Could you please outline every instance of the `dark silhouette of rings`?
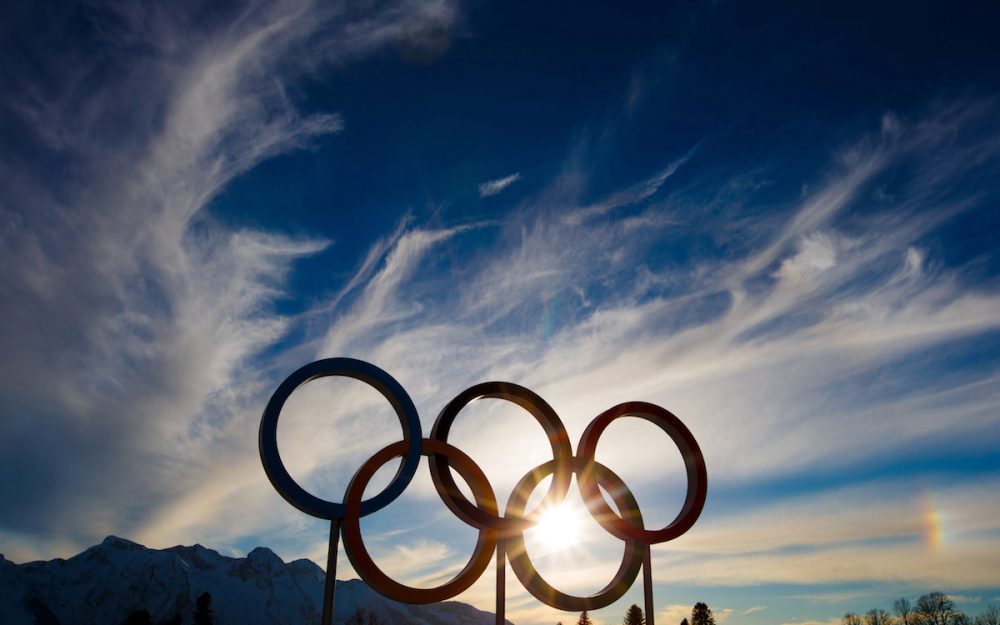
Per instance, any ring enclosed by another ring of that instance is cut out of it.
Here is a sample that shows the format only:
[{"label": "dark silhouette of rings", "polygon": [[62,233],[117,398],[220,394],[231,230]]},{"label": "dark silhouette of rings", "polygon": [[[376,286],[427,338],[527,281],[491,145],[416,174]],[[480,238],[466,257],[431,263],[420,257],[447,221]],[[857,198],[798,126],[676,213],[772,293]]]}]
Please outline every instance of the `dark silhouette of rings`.
[{"label": "dark silhouette of rings", "polygon": [[[461,409],[478,398],[499,398],[517,404],[532,414],[542,427],[549,439],[554,458],[572,458],[572,449],[568,434],[555,411],[538,395],[526,388],[512,383],[496,382],[486,382],[474,386],[461,393],[448,403],[436,419],[431,435],[432,439],[446,442],[451,426]],[[523,515],[523,509],[518,514],[499,517],[471,504],[460,491],[450,472],[447,457],[435,455],[430,461],[432,479],[439,495],[452,512],[466,523],[474,527],[489,527],[499,530],[522,530],[533,526],[536,521]],[[551,505],[563,500],[568,492],[572,474],[571,466],[564,462],[557,465],[549,491],[540,506]]]},{"label": "dark silhouette of rings", "polygon": [[[707,472],[702,452],[690,431],[676,416],[660,406],[644,402],[625,402],[602,412],[586,427],[574,455],[567,431],[555,411],[542,398],[527,388],[507,382],[484,382],[467,389],[450,401],[438,415],[429,438],[423,438],[418,413],[407,393],[390,374],[366,362],[348,358],[318,360],[295,371],[278,386],[263,412],[259,434],[260,457],[268,478],[280,496],[304,513],[331,521],[322,624],[332,624],[337,550],[342,529],[346,553],[359,576],[381,595],[405,603],[422,604],[447,600],[466,590],[481,576],[495,552],[497,559],[497,625],[504,624],[504,579],[507,559],[520,583],[536,598],[554,608],[571,612],[604,608],[623,596],[643,569],[647,625],[653,625],[650,545],[675,539],[694,526],[704,506],[707,493]],[[402,428],[402,440],[381,449],[364,462],[352,479],[341,503],[328,502],[307,492],[293,480],[281,460],[277,443],[277,425],[282,407],[293,392],[308,381],[329,376],[344,376],[367,383],[385,396],[395,410]],[[414,588],[398,582],[379,569],[364,546],[359,520],[389,505],[403,493],[414,476],[421,456],[427,456],[434,486],[445,505],[463,522],[478,530],[478,540],[468,564],[450,581],[433,589]],[[591,514],[606,531],[625,542],[625,550],[619,570],[602,590],[590,596],[575,596],[557,590],[539,575],[525,548],[523,533],[538,522],[538,510],[560,503],[567,496],[574,473],[581,496]],[[661,529],[645,529],[639,506],[621,477],[595,459],[598,440],[610,423],[624,416],[643,418],[660,428],[673,440],[684,460],[688,486],[684,503],[676,518]],[[462,451],[446,442],[452,425],[464,407],[479,398],[499,398],[520,406],[536,419],[550,442],[553,458],[529,471],[515,486],[502,516],[492,487],[481,468]],[[394,477],[382,492],[367,500],[361,499],[371,478],[386,463],[398,457],[403,459]],[[541,481],[551,475],[550,487],[535,511],[525,511],[528,500]],[[465,498],[452,473],[455,469],[472,492],[474,503]],[[611,495],[617,512],[605,500],[601,488]]]},{"label": "dark silhouette of rings", "polygon": [[[531,594],[548,605],[564,611],[578,611],[599,609],[617,601],[632,585],[643,563],[644,551],[638,540],[630,538],[625,539],[625,551],[621,565],[610,583],[601,591],[588,597],[573,596],[555,589],[538,574],[525,549],[523,533],[519,532],[510,536],[507,542],[507,553],[516,576]],[[583,474],[588,474],[595,483],[603,485],[613,498],[616,506],[622,512],[625,522],[642,526],[642,520],[638,505],[632,494],[622,480],[608,468],[596,462],[585,463],[582,458],[574,457],[567,464],[580,480]],[[551,460],[537,467],[524,476],[514,489],[507,507],[507,513],[516,516],[521,514],[528,499],[540,481],[558,469],[559,460]]]},{"label": "dark silhouette of rings", "polygon": [[[481,575],[489,563],[497,543],[498,531],[489,527],[480,527],[476,546],[472,557],[465,567],[453,580],[439,587],[430,589],[413,588],[399,583],[383,573],[372,560],[363,544],[360,527],[360,499],[368,482],[377,470],[388,461],[407,453],[411,445],[411,441],[400,441],[382,449],[366,461],[348,486],[346,497],[347,514],[343,527],[345,549],[354,568],[367,583],[389,597],[401,601],[420,604],[444,601],[453,597],[470,587]],[[424,454],[447,459],[459,472],[472,490],[478,505],[495,514],[497,510],[497,502],[493,490],[481,469],[462,451],[441,441],[425,439],[422,446]]]},{"label": "dark silhouette of rings", "polygon": [[360,513],[365,516],[383,508],[399,497],[409,484],[416,471],[421,454],[421,429],[418,413],[409,396],[399,383],[386,372],[366,362],[348,358],[331,358],[313,362],[302,367],[285,379],[273,394],[264,411],[259,432],[259,446],[262,463],[270,482],[286,501],[308,515],[329,520],[345,518],[345,508],[343,504],[329,502],[314,496],[303,489],[293,480],[281,460],[277,444],[277,425],[281,409],[294,390],[309,381],[323,377],[338,376],[349,377],[367,383],[387,398],[398,416],[403,430],[403,441],[415,438],[417,442],[409,450],[396,475],[382,493],[361,504]]},{"label": "dark silhouette of rings", "polygon": [[618,538],[638,540],[650,544],[670,541],[686,532],[695,523],[703,508],[707,494],[707,471],[700,448],[688,428],[674,415],[662,407],[644,402],[627,402],[613,407],[596,417],[585,430],[578,446],[578,458],[587,466],[593,464],[598,440],[608,425],[614,420],[623,416],[640,417],[658,426],[670,436],[680,451],[686,467],[688,486],[685,502],[678,516],[667,526],[659,530],[647,530],[615,514],[600,493],[594,473],[584,470],[578,474],[578,484],[584,500],[596,520],[606,529]]}]

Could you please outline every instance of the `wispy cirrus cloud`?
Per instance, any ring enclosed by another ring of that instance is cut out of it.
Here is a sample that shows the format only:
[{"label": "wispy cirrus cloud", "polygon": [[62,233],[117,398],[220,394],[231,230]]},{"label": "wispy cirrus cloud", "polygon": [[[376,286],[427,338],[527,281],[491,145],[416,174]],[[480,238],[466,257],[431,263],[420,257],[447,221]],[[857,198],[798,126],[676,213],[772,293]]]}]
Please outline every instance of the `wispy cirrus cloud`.
[{"label": "wispy cirrus cloud", "polygon": [[680,623],[685,619],[690,620],[692,610],[692,606],[677,604],[672,604],[660,609],[656,614],[656,620],[668,623]]},{"label": "wispy cirrus cloud", "polygon": [[478,190],[480,197],[488,197],[496,195],[520,179],[520,172],[515,172],[507,176],[500,178],[486,181],[478,185]]},{"label": "wispy cirrus cloud", "polygon": [[[657,401],[680,415],[703,443],[714,493],[817,480],[809,497],[780,492],[766,509],[718,505],[713,498],[696,530],[657,554],[657,578],[720,585],[863,580],[911,570],[919,583],[994,584],[996,554],[976,537],[996,530],[992,484],[961,483],[950,495],[958,541],[930,554],[916,501],[871,494],[913,486],[869,477],[864,470],[933,455],[943,439],[954,453],[980,454],[998,441],[996,379],[989,367],[955,366],[941,379],[932,361],[923,372],[902,366],[997,331],[1000,293],[966,279],[964,266],[949,264],[934,235],[955,217],[984,208],[1000,148],[994,102],[959,102],[910,121],[892,116],[850,146],[830,146],[833,158],[803,181],[778,179],[785,192],[759,193],[760,168],[734,168],[673,187],[667,183],[681,167],[695,167],[694,152],[674,157],[668,166],[589,203],[579,200],[593,161],[579,156],[572,173],[530,193],[499,222],[426,226],[404,216],[395,230],[374,243],[340,290],[305,314],[311,324],[274,312],[296,261],[324,250],[330,241],[215,223],[206,207],[227,184],[271,155],[305,147],[349,124],[334,113],[304,115],[288,95],[293,79],[326,64],[346,63],[414,36],[413,21],[460,19],[451,3],[392,3],[357,13],[338,3],[247,3],[237,19],[202,22],[183,14],[168,16],[152,31],[138,9],[122,8],[121,30],[105,33],[110,49],[139,42],[152,52],[111,73],[106,83],[49,97],[32,88],[9,90],[7,100],[41,144],[82,173],[49,185],[48,170],[16,160],[3,165],[5,266],[23,268],[2,276],[3,390],[15,417],[1,421],[4,491],[20,503],[0,515],[27,553],[40,531],[59,536],[59,553],[109,531],[130,532],[153,545],[200,541],[225,546],[248,536],[290,536],[286,547],[315,557],[318,526],[279,500],[261,474],[254,439],[260,406],[279,378],[312,357],[357,356],[384,367],[413,395],[427,431],[435,414],[456,392],[485,379],[511,379],[535,389],[555,407],[575,440],[597,411],[624,400]],[[337,391],[337,403],[319,386],[298,397],[298,413],[322,417],[320,424],[288,418],[283,441],[295,440],[294,470],[309,486],[330,487],[327,472],[351,474],[376,443],[369,420],[383,402],[362,391]],[[529,423],[514,435],[506,424],[524,415],[484,401],[476,437],[455,433],[465,451],[482,462],[500,494],[548,454],[546,438]],[[677,492],[676,480],[649,477],[666,455],[642,442],[600,447],[601,459],[624,478],[653,518],[670,516],[662,492]],[[444,543],[420,538],[398,564],[429,557],[446,571],[464,560]],[[572,583],[586,585],[604,573],[600,567],[579,566]],[[510,616],[541,614],[515,592]],[[414,498],[436,503],[426,480],[411,487]],[[116,98],[128,90],[146,93],[139,107]],[[843,490],[844,482],[869,480],[871,491]],[[70,450],[81,470],[68,472],[60,461]],[[305,338],[280,342],[295,327]],[[511,185],[516,174],[486,184]]]},{"label": "wispy cirrus cloud", "polygon": [[[727,586],[767,583],[840,583],[892,578],[916,585],[973,586],[996,583],[991,535],[997,530],[989,480],[954,483],[939,497],[952,541],[930,548],[922,485],[855,474],[859,467],[924,456],[946,435],[952,448],[978,454],[995,440],[996,399],[994,375],[978,368],[953,369],[941,383],[892,368],[903,359],[997,329],[997,293],[964,284],[960,268],[945,268],[922,241],[948,218],[972,208],[977,193],[960,188],[964,167],[933,147],[948,132],[980,119],[975,106],[937,111],[935,121],[899,126],[890,137],[864,138],[818,177],[823,182],[794,201],[784,219],[749,223],[732,237],[754,243],[731,255],[706,255],[680,275],[656,267],[658,250],[678,221],[675,216],[635,236],[627,221],[658,210],[638,202],[620,219],[593,217],[566,229],[565,212],[544,212],[529,204],[502,226],[478,225],[480,251],[464,255],[461,269],[437,271],[443,251],[461,246],[472,229],[406,227],[365,261],[340,309],[347,312],[311,343],[316,356],[355,355],[386,366],[413,395],[428,430],[435,411],[462,388],[485,379],[516,379],[539,391],[557,409],[575,439],[597,408],[638,397],[661,403],[681,415],[703,443],[716,493],[769,488],[774,481],[820,480],[806,495],[771,493],[764,509],[708,507],[696,530],[656,551],[654,569],[658,582]],[[478,436],[463,438],[457,426],[458,444],[486,467],[498,493],[548,456],[544,437],[508,425],[519,416],[493,404],[471,414]],[[324,413],[338,428],[335,466],[322,436],[303,437],[298,458],[314,458],[304,472],[334,471],[349,475],[370,449],[349,427],[372,401],[341,394],[337,414]],[[650,480],[648,467],[664,460],[658,448],[602,447],[602,460],[623,476],[652,517],[668,516],[661,481]],[[902,161],[913,168],[909,185],[884,212],[872,207],[872,189]],[[548,612],[514,589],[508,611],[512,618],[543,620]],[[953,158],[996,152],[996,134],[985,134],[969,145],[949,145]],[[689,211],[685,227],[697,230],[699,203],[693,189],[678,189],[670,202]],[[607,572],[595,562],[593,568],[576,564],[571,585],[602,585]],[[204,523],[214,515],[252,516],[237,510],[235,496],[215,502]],[[247,531],[290,522],[280,515],[255,515]],[[554,326],[545,325],[554,296],[561,299],[562,315]],[[425,480],[409,489],[434,506],[433,490]],[[442,558],[443,567],[461,567],[465,553]],[[318,397],[301,409],[314,414],[330,401]],[[489,588],[474,593],[480,603],[489,603]],[[551,202],[551,189],[538,196]]]},{"label": "wispy cirrus cloud", "polygon": [[[778,499],[771,503],[717,518],[706,518],[700,531],[655,548],[658,554],[657,576],[671,583],[695,580],[708,585],[736,585],[750,583],[830,583],[892,579],[915,587],[973,587],[996,582],[987,564],[1000,554],[991,538],[999,528],[990,516],[993,506],[986,495],[997,487],[996,479],[942,482],[939,486],[896,479]],[[842,595],[834,595],[834,600],[843,601]]]},{"label": "wispy cirrus cloud", "polygon": [[617,191],[598,202],[569,211],[565,218],[569,224],[578,224],[595,217],[605,215],[618,208],[630,206],[640,203],[652,197],[675,172],[691,158],[697,149],[696,145],[684,155],[670,163],[656,174],[625,189]]},{"label": "wispy cirrus cloud", "polygon": [[809,620],[795,621],[782,624],[784,625],[837,625],[841,623],[843,619],[835,617],[825,621],[815,620]]},{"label": "wispy cirrus cloud", "polygon": [[[658,610],[655,620],[672,624],[678,624],[685,620],[691,620],[693,606],[678,604],[672,604]],[[713,619],[719,623],[725,623],[734,612],[733,608],[721,608],[717,607],[712,609]],[[742,614],[748,614],[752,612],[745,612]]]},{"label": "wispy cirrus cloud", "polygon": [[[442,574],[448,577],[448,571],[443,572],[439,570],[443,561],[452,559],[453,551],[449,546],[439,542],[421,541],[414,544],[398,545],[393,547],[390,554],[380,559],[380,564],[384,571],[397,579],[410,581],[417,573],[426,578],[429,574],[432,578]],[[433,573],[427,570],[434,569]]]},{"label": "wispy cirrus cloud", "polygon": [[[229,226],[214,221],[206,207],[229,182],[270,156],[309,146],[318,138],[339,132],[344,122],[337,113],[301,113],[288,90],[304,73],[347,62],[414,36],[413,23],[432,19],[447,26],[459,17],[451,3],[385,3],[367,10],[348,10],[342,3],[242,2],[207,16],[179,7],[117,5],[94,9],[88,15],[97,50],[63,36],[76,17],[56,12],[40,36],[61,44],[39,48],[40,56],[30,68],[10,63],[3,105],[25,130],[25,154],[0,165],[0,187],[4,189],[2,262],[15,269],[2,275],[2,392],[11,411],[0,426],[4,464],[0,480],[14,505],[5,507],[0,519],[28,549],[37,535],[75,536],[81,546],[106,532],[142,534],[138,527],[181,527],[199,522],[200,507],[248,487],[246,475],[226,470],[232,433],[243,439],[245,415],[257,412],[253,399],[266,387],[267,373],[252,360],[284,336],[293,320],[274,312],[274,303],[284,296],[292,262],[325,249],[329,240]],[[204,483],[200,475],[220,471],[219,483]],[[65,472],[64,457],[72,457],[76,470]],[[71,528],[59,519],[84,519]],[[53,168],[73,174],[52,177]]]},{"label": "wispy cirrus cloud", "polygon": [[982,599],[982,595],[969,596],[971,595],[953,594],[949,594],[948,597],[953,601],[960,604],[974,604],[979,603]]}]

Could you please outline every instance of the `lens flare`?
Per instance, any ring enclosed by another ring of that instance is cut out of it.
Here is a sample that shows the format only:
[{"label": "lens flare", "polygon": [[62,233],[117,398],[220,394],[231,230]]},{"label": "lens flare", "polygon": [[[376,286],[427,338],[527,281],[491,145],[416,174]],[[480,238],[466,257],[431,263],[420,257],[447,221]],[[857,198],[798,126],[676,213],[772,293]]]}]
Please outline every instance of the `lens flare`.
[{"label": "lens flare", "polygon": [[541,513],[538,524],[532,529],[538,532],[539,537],[545,546],[553,550],[560,550],[568,548],[577,542],[580,536],[581,527],[579,511],[566,504],[550,507],[550,508]]}]

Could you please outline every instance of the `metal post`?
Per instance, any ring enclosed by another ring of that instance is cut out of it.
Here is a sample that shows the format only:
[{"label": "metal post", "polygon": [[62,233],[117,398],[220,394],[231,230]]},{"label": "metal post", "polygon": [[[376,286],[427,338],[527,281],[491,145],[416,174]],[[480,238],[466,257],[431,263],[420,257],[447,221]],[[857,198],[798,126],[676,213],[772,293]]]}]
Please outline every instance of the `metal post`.
[{"label": "metal post", "polygon": [[341,520],[336,518],[331,521],[330,537],[329,541],[322,618],[321,625],[332,625],[334,614],[335,586],[336,582],[336,571],[340,532]]},{"label": "metal post", "polygon": [[647,544],[645,548],[643,567],[644,600],[645,604],[645,625],[654,625],[654,613],[652,583],[651,562],[651,546]]},{"label": "metal post", "polygon": [[501,536],[498,540],[496,550],[497,550],[496,567],[496,600],[495,621],[496,625],[505,625],[505,566],[506,562],[505,553],[505,539]]}]

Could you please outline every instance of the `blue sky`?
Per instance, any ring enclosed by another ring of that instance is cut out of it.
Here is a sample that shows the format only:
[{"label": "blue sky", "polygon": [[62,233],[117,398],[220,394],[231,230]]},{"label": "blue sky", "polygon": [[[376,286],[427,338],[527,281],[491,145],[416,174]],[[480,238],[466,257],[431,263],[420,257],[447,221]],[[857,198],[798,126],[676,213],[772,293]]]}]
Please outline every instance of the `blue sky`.
[{"label": "blue sky", "polygon": [[[655,401],[681,416],[704,448],[711,487],[703,518],[688,534],[653,551],[658,622],[674,623],[696,601],[706,601],[726,625],[821,623],[935,589],[950,593],[972,614],[1000,600],[1000,368],[1000,255],[997,248],[1000,145],[997,9],[976,3],[806,6],[721,2],[607,3],[287,2],[6,4],[0,17],[0,334],[2,375],[0,551],[15,562],[69,555],[114,533],[157,547],[198,542],[238,555],[264,543],[286,558],[324,559],[325,525],[296,512],[273,492],[259,464],[255,439],[262,407],[279,381],[306,361],[332,356],[360,357],[389,371],[413,397],[427,432],[445,402],[473,383],[499,378],[529,386],[556,408],[575,442],[592,416],[623,400]],[[314,383],[290,400],[278,436],[292,473],[313,491],[336,501],[363,458],[399,437],[390,408],[360,383],[339,380]],[[441,506],[423,469],[402,498],[364,522],[366,540],[382,566],[404,580],[425,584],[465,563],[475,535]],[[491,400],[463,411],[454,441],[482,465],[502,498],[527,470],[546,459],[546,442],[528,416]],[[668,522],[680,505],[680,457],[648,424],[622,422],[603,438],[597,456],[629,483],[651,524]],[[573,592],[594,592],[614,573],[622,546],[587,520],[584,538],[574,550],[538,556],[544,574]],[[510,580],[508,616],[519,625],[573,620],[539,604]],[[491,607],[490,574],[458,599]],[[641,592],[639,586],[596,620],[614,624]]]}]

